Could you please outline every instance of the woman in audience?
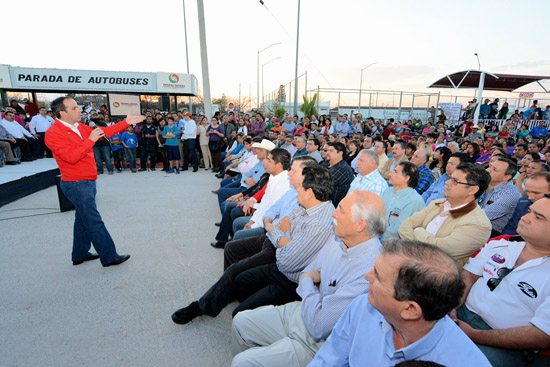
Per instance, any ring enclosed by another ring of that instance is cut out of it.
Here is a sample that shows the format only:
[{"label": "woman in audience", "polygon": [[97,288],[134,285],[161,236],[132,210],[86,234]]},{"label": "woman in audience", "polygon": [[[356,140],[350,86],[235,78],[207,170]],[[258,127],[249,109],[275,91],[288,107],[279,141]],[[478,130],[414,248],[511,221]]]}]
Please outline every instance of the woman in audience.
[{"label": "woman in audience", "polygon": [[493,124],[485,134],[485,138],[490,138],[497,139],[499,134],[498,126]]},{"label": "woman in audience", "polygon": [[445,147],[440,147],[435,150],[433,157],[433,160],[430,162],[429,167],[431,169],[434,176],[434,181],[441,177],[445,172],[446,166],[451,154],[452,154],[449,148]]},{"label": "woman in audience", "polygon": [[474,142],[470,142],[465,152],[471,157],[472,161],[472,163],[475,163],[476,161],[480,156],[480,148],[478,144]]},{"label": "woman in audience", "polygon": [[248,134],[248,130],[247,123],[244,119],[239,119],[237,131],[237,134],[241,134],[244,136],[246,136]]},{"label": "woman in audience", "polygon": [[346,161],[350,166],[361,150],[362,149],[362,145],[360,141],[358,140],[352,140],[349,144],[349,148],[348,157]]},{"label": "woman in audience", "polygon": [[224,131],[223,127],[219,125],[218,117],[212,117],[212,121],[211,126],[209,126],[206,133],[209,137],[209,146],[212,159],[213,172],[218,172],[221,168],[221,161],[220,157],[221,143],[224,136]]}]

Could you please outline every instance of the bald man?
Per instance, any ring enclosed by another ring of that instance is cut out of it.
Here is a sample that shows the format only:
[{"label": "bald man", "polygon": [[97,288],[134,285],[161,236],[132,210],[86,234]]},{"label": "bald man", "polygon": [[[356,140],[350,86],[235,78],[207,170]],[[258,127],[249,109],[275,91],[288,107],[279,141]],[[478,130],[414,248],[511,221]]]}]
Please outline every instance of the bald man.
[{"label": "bald man", "polygon": [[232,366],[270,366],[274,365],[297,366],[308,365],[322,345],[341,315],[353,299],[367,291],[368,284],[363,275],[373,268],[376,256],[381,252],[380,236],[385,232],[386,226],[384,203],[378,194],[362,190],[357,190],[347,195],[333,213],[335,237],[326,244],[313,262],[303,270],[297,291],[303,301],[279,306],[266,306],[238,313],[233,320],[233,336],[234,350],[237,354],[233,360]]}]

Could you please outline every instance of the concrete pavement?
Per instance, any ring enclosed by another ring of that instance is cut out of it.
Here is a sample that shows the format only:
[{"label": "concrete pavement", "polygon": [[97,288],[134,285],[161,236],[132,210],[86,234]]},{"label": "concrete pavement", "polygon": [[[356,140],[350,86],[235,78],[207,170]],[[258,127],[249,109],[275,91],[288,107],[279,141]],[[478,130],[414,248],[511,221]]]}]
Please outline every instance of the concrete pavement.
[{"label": "concrete pavement", "polygon": [[97,200],[98,208],[121,254],[131,253],[131,260],[118,266],[103,268],[98,259],[73,267],[70,257],[74,211],[60,213],[55,186],[0,208],[0,310],[0,366],[220,366],[229,365],[231,360],[231,312],[236,303],[226,307],[217,318],[203,316],[184,326],[174,324],[170,317],[175,310],[198,298],[223,272],[223,251],[209,247],[218,229],[213,224],[221,218],[216,196],[209,192],[220,184],[210,171],[201,170],[195,174],[188,170],[179,175],[156,172],[125,173],[99,176]]}]

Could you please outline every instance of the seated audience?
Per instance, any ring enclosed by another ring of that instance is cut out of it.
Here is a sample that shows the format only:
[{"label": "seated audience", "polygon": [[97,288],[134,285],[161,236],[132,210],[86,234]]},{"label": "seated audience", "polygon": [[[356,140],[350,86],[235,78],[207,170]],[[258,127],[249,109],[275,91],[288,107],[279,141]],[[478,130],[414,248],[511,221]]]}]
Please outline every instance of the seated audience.
[{"label": "seated audience", "polygon": [[436,246],[444,250],[455,259],[459,267],[463,266],[471,254],[478,250],[489,238],[491,231],[491,223],[484,212],[475,201],[488,186],[490,179],[489,174],[481,167],[472,163],[463,163],[457,167],[447,181],[444,193],[446,199],[437,199],[433,201],[424,209],[414,214],[403,222],[399,230],[399,236],[404,239],[419,240]]},{"label": "seated audience", "polygon": [[309,366],[392,366],[407,360],[421,360],[432,361],[448,367],[462,367],[466,366],[487,367],[491,365],[486,358],[446,314],[459,304],[464,287],[459,271],[451,258],[447,254],[436,247],[417,241],[393,239],[384,242],[382,254],[376,259],[374,268],[365,276],[369,284],[368,294],[361,295],[354,300],[339,319],[332,332]]},{"label": "seated audience", "polygon": [[[331,217],[334,207],[329,199],[333,191],[332,179],[326,170],[319,167],[305,167],[302,173],[302,182],[296,187],[299,205],[287,216],[283,218],[277,225],[267,229],[271,239],[265,235],[246,238],[229,242],[224,249],[224,272],[220,278],[200,299],[177,311],[172,316],[172,320],[179,324],[186,324],[196,317],[205,314],[215,318],[228,303],[237,299],[241,291],[256,292],[262,290],[254,289],[239,290],[235,281],[238,275],[265,264],[273,264],[277,266],[277,271],[282,270],[281,277],[290,277],[289,282],[296,282],[299,273],[311,260],[317,253],[333,232],[331,222]],[[246,309],[254,303],[254,307],[259,306],[254,298],[238,307],[238,311]],[[287,292],[291,285],[281,289],[288,296]],[[293,300],[291,296],[285,303]]]},{"label": "seated audience", "polygon": [[384,179],[389,180],[390,174],[395,168],[397,164],[401,162],[408,161],[405,153],[406,151],[406,142],[401,140],[400,141],[396,141],[392,148],[392,158],[389,158],[384,165],[380,167],[380,172]]},{"label": "seated audience", "polygon": [[325,244],[315,259],[301,273],[297,292],[302,300],[280,306],[266,306],[238,313],[234,318],[232,334],[236,353],[232,366],[271,366],[275,365],[294,366],[304,366],[311,361],[348,305],[356,298],[367,291],[368,282],[364,279],[364,274],[372,269],[375,260],[382,248],[378,238],[383,234],[386,226],[383,203],[379,196],[370,192],[359,190],[347,195],[333,214],[335,225],[334,232],[335,236]]},{"label": "seated audience", "polygon": [[326,154],[329,165],[328,167],[333,179],[334,185],[334,193],[332,198],[332,202],[335,207],[337,207],[339,203],[347,193],[351,183],[355,177],[352,169],[345,161],[346,148],[344,144],[340,143],[328,143],[328,146]]},{"label": "seated audience", "polygon": [[487,170],[491,177],[490,183],[486,191],[482,193],[478,200],[480,207],[484,210],[491,222],[492,228],[492,233],[491,237],[498,236],[511,217],[518,201],[521,197],[520,192],[511,181],[517,172],[517,165],[508,158],[499,157],[492,160]]},{"label": "seated audience", "polygon": [[422,195],[422,197],[427,205],[433,200],[443,198],[444,196],[443,192],[444,192],[446,182],[455,170],[457,166],[463,163],[467,163],[471,161],[468,155],[464,153],[459,152],[457,153],[453,153],[449,158],[446,166],[445,171],[442,176],[435,181]]},{"label": "seated audience", "polygon": [[425,206],[423,199],[415,190],[418,179],[418,169],[412,162],[400,162],[390,174],[389,182],[393,187],[386,189],[382,196],[385,206],[388,225],[387,229],[382,239],[398,237],[398,231],[402,222],[418,211],[422,210]]},{"label": "seated audience", "polygon": [[388,187],[388,184],[380,174],[378,170],[378,156],[374,151],[364,149],[359,152],[357,159],[357,163],[358,173],[356,177],[352,182],[349,189],[348,194],[356,190],[364,190],[373,192],[381,196]]},{"label": "seated audience", "polygon": [[429,161],[430,155],[427,150],[421,149],[417,149],[414,153],[410,161],[418,167],[419,173],[419,177],[417,186],[415,188],[420,195],[424,193],[430,186],[434,181],[433,171],[425,164]]},{"label": "seated audience", "polygon": [[518,201],[512,216],[504,228],[501,234],[508,234],[506,235],[516,234],[519,221],[527,212],[532,203],[544,197],[545,194],[550,194],[550,172],[539,172],[532,175],[525,183],[525,193],[527,194]]},{"label": "seated audience", "polygon": [[463,298],[463,304],[456,313],[451,313],[460,327],[482,351],[494,367],[539,366],[550,366],[550,243],[548,239],[548,229],[550,225],[550,196],[546,196],[531,205],[527,214],[522,217],[517,228],[518,236],[504,235],[490,240],[479,252],[472,256],[462,271],[462,277],[466,286]]}]

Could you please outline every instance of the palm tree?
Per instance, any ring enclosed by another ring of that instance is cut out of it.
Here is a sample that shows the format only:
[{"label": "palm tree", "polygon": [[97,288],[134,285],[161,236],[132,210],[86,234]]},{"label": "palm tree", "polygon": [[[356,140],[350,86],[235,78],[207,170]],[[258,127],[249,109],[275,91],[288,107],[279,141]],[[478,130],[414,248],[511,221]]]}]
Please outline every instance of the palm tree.
[{"label": "palm tree", "polygon": [[305,94],[303,96],[303,103],[301,107],[300,106],[300,111],[303,112],[305,116],[309,118],[313,115],[317,115],[316,105],[317,103],[318,94],[316,92],[309,100]]}]

